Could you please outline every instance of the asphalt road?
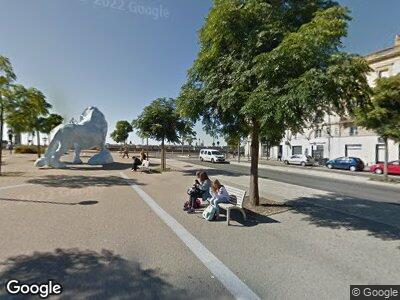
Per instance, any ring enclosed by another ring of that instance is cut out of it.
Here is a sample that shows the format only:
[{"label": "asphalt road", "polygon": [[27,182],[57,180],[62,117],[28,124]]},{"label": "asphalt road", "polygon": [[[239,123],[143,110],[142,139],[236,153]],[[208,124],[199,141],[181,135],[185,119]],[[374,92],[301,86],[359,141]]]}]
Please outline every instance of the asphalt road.
[{"label": "asphalt road", "polygon": [[[381,202],[400,203],[400,196],[399,189],[394,187],[388,187],[372,185],[367,183],[363,183],[352,181],[350,175],[348,181],[321,176],[301,175],[280,171],[268,169],[259,169],[259,177],[272,180],[315,189],[334,193],[343,196],[351,197]],[[249,174],[249,167],[230,164],[213,164],[209,162],[202,162],[196,159],[180,159],[178,160],[215,168],[228,173],[245,175]]]}]

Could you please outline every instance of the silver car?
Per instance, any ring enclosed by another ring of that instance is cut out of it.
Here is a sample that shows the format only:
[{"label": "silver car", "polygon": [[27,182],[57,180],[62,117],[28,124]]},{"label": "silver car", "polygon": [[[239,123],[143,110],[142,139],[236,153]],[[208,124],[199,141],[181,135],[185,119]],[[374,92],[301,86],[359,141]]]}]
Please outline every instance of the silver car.
[{"label": "silver car", "polygon": [[311,166],[315,164],[315,162],[313,158],[311,156],[307,155],[297,154],[298,155],[293,155],[289,158],[284,161],[286,163],[284,164],[307,166]]}]

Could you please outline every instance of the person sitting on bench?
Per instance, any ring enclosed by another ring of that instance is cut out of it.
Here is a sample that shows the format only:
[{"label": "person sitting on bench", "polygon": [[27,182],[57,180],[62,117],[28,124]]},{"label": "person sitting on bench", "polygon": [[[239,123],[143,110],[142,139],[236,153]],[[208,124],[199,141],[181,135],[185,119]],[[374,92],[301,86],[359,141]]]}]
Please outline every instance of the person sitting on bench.
[{"label": "person sitting on bench", "polygon": [[230,197],[227,191],[223,185],[218,181],[220,180],[214,180],[212,184],[211,191],[212,198],[210,199],[209,200],[210,204],[214,206],[216,208],[217,214],[216,212],[217,218],[219,215],[219,208],[218,204],[221,203],[229,203],[230,201]]},{"label": "person sitting on bench", "polygon": [[200,173],[196,173],[198,179],[195,180],[195,184],[193,188],[193,192],[194,193],[190,194],[189,205],[188,213],[193,213],[195,210],[195,204],[198,198],[202,198],[203,201],[205,201],[210,198],[211,198],[210,190],[211,186],[211,182],[206,172],[198,172]]},{"label": "person sitting on bench", "polygon": [[133,160],[132,171],[137,171],[139,165],[140,166],[142,164],[141,160],[135,156],[134,155]]}]

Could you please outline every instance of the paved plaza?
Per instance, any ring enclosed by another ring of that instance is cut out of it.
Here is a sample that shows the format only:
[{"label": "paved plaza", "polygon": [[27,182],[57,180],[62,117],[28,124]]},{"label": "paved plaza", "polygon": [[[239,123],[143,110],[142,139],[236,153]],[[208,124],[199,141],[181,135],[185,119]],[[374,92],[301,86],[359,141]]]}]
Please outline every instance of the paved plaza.
[{"label": "paved plaza", "polygon": [[[214,166],[205,167],[169,159],[170,172],[149,174],[130,171],[130,160],[114,157],[117,162],[104,168],[84,165],[68,165],[66,169],[34,169],[34,155],[6,155],[4,168],[7,175],[0,178],[0,283],[0,299],[7,296],[3,288],[7,279],[14,278],[27,282],[40,282],[53,279],[64,287],[62,298],[135,298],[147,299],[168,298],[172,299],[203,298],[228,299],[241,295],[272,299],[348,299],[350,284],[397,284],[400,280],[400,225],[399,221],[400,205],[377,202],[374,214],[368,207],[370,200],[348,203],[344,198],[341,202],[329,193],[260,178],[261,195],[275,200],[294,202],[291,210],[268,216],[252,214],[247,222],[242,222],[239,215],[234,214],[232,226],[227,227],[223,217],[218,222],[206,222],[199,212],[191,216],[182,210],[186,189],[193,183],[195,170],[204,169],[224,183],[246,189],[248,176],[233,175]],[[318,205],[311,203],[313,198],[319,198]]]}]

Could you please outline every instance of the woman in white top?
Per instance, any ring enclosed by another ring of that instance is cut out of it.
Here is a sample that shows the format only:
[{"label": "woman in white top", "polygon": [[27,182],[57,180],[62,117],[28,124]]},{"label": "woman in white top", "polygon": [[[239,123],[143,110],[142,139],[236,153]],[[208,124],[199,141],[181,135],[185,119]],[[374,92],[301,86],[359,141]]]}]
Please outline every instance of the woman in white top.
[{"label": "woman in white top", "polygon": [[229,203],[230,198],[228,193],[225,188],[219,181],[220,180],[214,180],[211,187],[211,192],[212,198],[209,200],[211,205],[215,207],[217,211],[217,216],[219,213],[219,209],[218,204],[221,203]]}]

